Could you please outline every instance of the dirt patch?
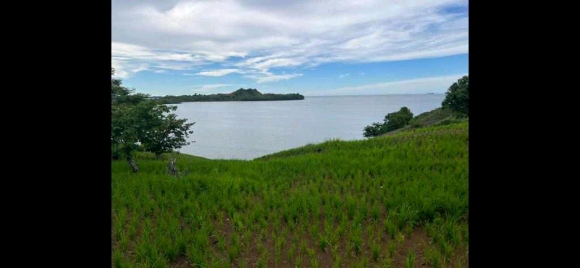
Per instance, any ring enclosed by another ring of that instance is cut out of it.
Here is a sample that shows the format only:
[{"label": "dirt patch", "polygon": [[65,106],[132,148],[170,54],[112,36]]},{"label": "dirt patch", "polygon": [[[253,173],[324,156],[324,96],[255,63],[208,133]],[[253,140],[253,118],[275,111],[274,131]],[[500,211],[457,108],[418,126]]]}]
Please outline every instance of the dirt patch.
[{"label": "dirt patch", "polygon": [[181,256],[177,258],[168,266],[171,268],[189,268],[194,266],[190,263],[189,262],[187,258],[183,256]]},{"label": "dirt patch", "polygon": [[[419,227],[414,230],[410,237],[405,234],[402,244],[396,251],[395,255],[393,259],[393,267],[405,267],[405,263],[407,259],[409,252],[413,252],[415,256],[414,267],[426,267],[429,265],[425,259],[425,253],[429,245],[429,238],[426,231],[424,227]],[[395,240],[390,242],[396,242]]]}]

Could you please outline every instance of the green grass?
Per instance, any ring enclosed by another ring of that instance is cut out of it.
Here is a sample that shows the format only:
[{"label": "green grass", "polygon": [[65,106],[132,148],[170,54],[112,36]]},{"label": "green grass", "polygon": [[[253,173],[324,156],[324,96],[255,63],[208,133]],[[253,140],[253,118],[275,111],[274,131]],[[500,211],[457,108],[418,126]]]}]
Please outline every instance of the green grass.
[{"label": "green grass", "polygon": [[440,107],[436,109],[414,116],[408,124],[404,127],[381,135],[381,136],[388,135],[392,135],[401,132],[421,128],[435,126],[439,126],[467,122],[469,118],[463,117],[459,117],[453,114],[450,109],[444,109]]},{"label": "green grass", "polygon": [[[166,174],[167,155],[158,161],[152,154],[140,153],[135,158],[140,168],[140,173],[133,173],[125,161],[112,161],[112,217],[113,263],[115,267],[174,267],[178,264],[190,267],[332,267],[377,266],[408,267],[426,262],[430,267],[467,266],[468,231],[468,121],[462,121],[401,131],[390,135],[357,141],[330,140],[261,157],[250,161],[238,160],[213,160],[187,155],[177,155],[176,168],[190,172],[176,177]],[[423,247],[411,246],[421,241]]]}]

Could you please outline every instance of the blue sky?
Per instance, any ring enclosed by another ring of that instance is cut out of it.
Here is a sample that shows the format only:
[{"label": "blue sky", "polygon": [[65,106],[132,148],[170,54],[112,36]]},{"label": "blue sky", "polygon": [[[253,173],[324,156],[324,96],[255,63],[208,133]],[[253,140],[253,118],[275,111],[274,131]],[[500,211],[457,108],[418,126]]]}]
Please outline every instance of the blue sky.
[{"label": "blue sky", "polygon": [[332,0],[274,0],[210,0],[194,1],[112,0],[112,63],[116,71],[115,77],[122,79],[124,85],[133,88],[138,92],[154,95],[180,95],[226,93],[242,88],[256,88],[264,93],[299,93],[307,96],[326,95],[351,95],[444,93],[450,85],[462,76],[468,74],[468,1],[444,0],[440,1]]}]

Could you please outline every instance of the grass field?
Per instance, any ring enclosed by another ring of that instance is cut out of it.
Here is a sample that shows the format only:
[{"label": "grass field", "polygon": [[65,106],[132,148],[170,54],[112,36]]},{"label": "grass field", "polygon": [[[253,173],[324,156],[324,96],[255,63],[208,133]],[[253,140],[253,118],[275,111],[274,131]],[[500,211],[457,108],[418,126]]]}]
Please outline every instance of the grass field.
[{"label": "grass field", "polygon": [[153,155],[142,153],[135,158],[141,172],[133,173],[125,161],[112,161],[112,215],[113,267],[468,267],[468,121],[400,131],[394,134],[358,141],[333,140],[284,151],[252,160],[213,160],[178,154],[176,164],[182,175],[170,176],[166,171],[168,155],[158,161]]}]

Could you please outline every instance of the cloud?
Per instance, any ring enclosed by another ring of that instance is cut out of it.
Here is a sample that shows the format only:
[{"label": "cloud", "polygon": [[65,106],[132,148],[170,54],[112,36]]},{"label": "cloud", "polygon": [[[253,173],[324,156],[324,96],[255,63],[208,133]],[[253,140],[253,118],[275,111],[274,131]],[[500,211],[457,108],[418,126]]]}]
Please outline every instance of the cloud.
[{"label": "cloud", "polygon": [[260,73],[249,75],[247,75],[243,76],[252,79],[254,79],[258,84],[286,80],[293,78],[302,76],[303,74],[299,73],[289,74],[276,75],[272,73],[268,72],[260,72]]},{"label": "cloud", "polygon": [[151,49],[144,47],[135,45],[123,43],[113,42],[111,51],[112,57],[120,59],[152,60],[153,61],[170,61],[193,62],[198,62],[202,60],[199,56],[195,56],[189,53],[177,52],[173,52],[163,51]]},{"label": "cloud", "polygon": [[141,46],[117,42],[113,42],[111,51],[112,59],[112,67],[116,69],[116,77],[127,78],[139,72],[144,71],[151,70],[155,72],[159,72],[165,70],[189,70],[194,66],[202,64],[204,58],[183,52],[157,50],[148,48]]},{"label": "cloud", "polygon": [[149,69],[177,66],[183,70],[191,70],[207,64],[218,64],[218,69],[239,69],[257,82],[273,82],[301,76],[297,74],[273,74],[272,70],[286,68],[310,68],[324,63],[343,62],[370,62],[393,61],[447,56],[468,53],[468,21],[466,12],[448,12],[449,8],[456,10],[466,10],[468,0],[412,1],[358,0],[314,1],[267,1],[263,0],[183,1],[119,1],[113,0],[112,23],[113,57],[122,69],[120,73],[129,74],[135,73],[139,66]]},{"label": "cloud", "polygon": [[206,85],[201,85],[195,86],[192,88],[192,92],[205,92],[213,90],[219,88],[223,87],[234,86],[234,84],[208,84]]},{"label": "cloud", "polygon": [[450,86],[460,78],[468,74],[459,74],[455,75],[434,77],[430,77],[415,79],[392,82],[386,82],[357,86],[345,87],[323,91],[312,91],[303,93],[306,95],[363,95],[386,94],[420,94],[433,92],[434,93],[445,93]]},{"label": "cloud", "polygon": [[346,74],[339,75],[339,78],[342,78],[350,75],[348,73]]},{"label": "cloud", "polygon": [[277,58],[275,59],[270,59],[263,61],[255,63],[250,67],[258,69],[266,72],[269,69],[277,67],[282,67],[297,66],[302,64],[302,61],[295,59],[281,58]]},{"label": "cloud", "polygon": [[238,73],[241,71],[237,69],[221,69],[219,70],[205,71],[197,73],[194,75],[209,76],[223,76],[232,73]]},{"label": "cloud", "polygon": [[134,61],[124,60],[122,59],[112,58],[112,67],[115,68],[115,72],[114,77],[116,78],[125,79],[129,77],[138,72],[148,70],[148,65],[146,64]]}]

